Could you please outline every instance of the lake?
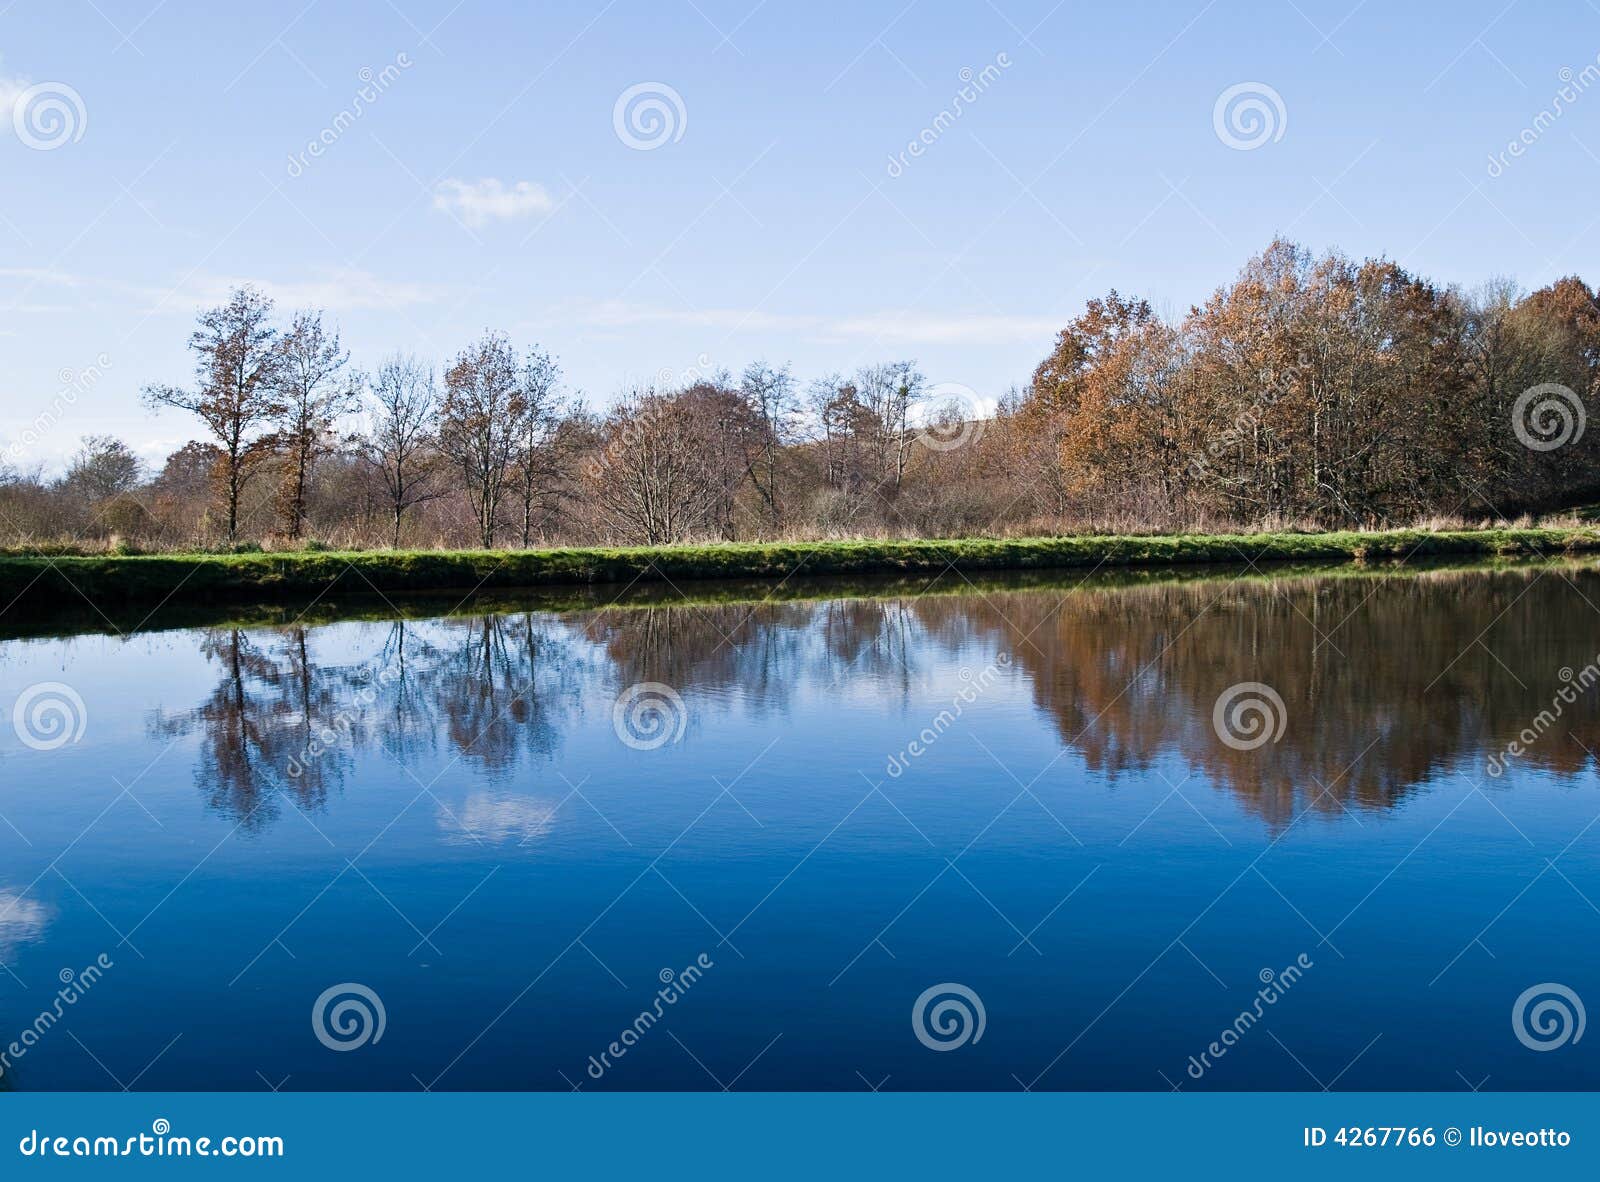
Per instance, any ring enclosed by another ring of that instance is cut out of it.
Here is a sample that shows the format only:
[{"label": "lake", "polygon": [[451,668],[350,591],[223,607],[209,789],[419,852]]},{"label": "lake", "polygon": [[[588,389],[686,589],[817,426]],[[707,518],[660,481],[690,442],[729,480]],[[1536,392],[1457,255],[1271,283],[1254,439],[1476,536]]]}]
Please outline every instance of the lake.
[{"label": "lake", "polygon": [[1600,1001],[1600,571],[1574,564],[1495,570],[1407,570],[919,580],[916,584],[786,584],[776,591],[694,586],[563,603],[543,599],[197,610],[186,617],[71,624],[6,614],[0,660],[0,1087],[46,1089],[1584,1089],[1600,1084],[1600,1037],[1582,1038],[1582,1003]]}]

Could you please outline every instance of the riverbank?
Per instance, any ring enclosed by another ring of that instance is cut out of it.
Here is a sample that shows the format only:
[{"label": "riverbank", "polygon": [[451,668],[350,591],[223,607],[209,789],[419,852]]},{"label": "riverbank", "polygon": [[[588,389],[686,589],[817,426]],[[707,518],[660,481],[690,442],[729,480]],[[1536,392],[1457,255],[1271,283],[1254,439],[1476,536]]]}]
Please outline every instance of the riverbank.
[{"label": "riverbank", "polygon": [[67,556],[18,554],[0,557],[0,607],[80,601],[91,605],[293,599],[331,595],[487,591],[600,584],[673,583],[703,579],[784,581],[804,576],[937,575],[944,571],[976,572],[1279,563],[1387,563],[1439,558],[1544,557],[1600,550],[1600,528],[1528,528],[1461,531],[1396,531],[1159,536],[1093,536],[1019,539],[873,540],[500,551],[407,552],[396,551]]}]

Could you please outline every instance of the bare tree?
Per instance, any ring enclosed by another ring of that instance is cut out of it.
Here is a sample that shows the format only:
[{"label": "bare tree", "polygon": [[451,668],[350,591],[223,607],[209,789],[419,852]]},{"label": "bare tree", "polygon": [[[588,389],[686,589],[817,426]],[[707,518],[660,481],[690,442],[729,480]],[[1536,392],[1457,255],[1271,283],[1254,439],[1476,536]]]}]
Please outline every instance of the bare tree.
[{"label": "bare tree", "polygon": [[518,361],[504,334],[489,333],[463,351],[445,374],[445,392],[439,415],[438,433],[440,451],[460,469],[474,516],[480,543],[486,548],[494,547],[509,472],[521,439],[525,403]]},{"label": "bare tree", "polygon": [[779,489],[779,456],[784,446],[793,441],[798,407],[794,381],[788,364],[775,368],[762,361],[747,366],[743,373],[740,386],[741,393],[762,424],[759,455],[750,466],[750,475],[766,510],[770,526],[777,527],[782,514],[782,505]]},{"label": "bare tree", "polygon": [[143,478],[143,464],[135,452],[122,440],[107,435],[92,435],[84,438],[78,452],[73,456],[63,483],[68,491],[92,501],[100,501],[131,491]]},{"label": "bare tree", "polygon": [[236,288],[228,302],[202,313],[188,346],[196,356],[196,386],[192,391],[169,385],[147,385],[141,393],[151,407],[169,406],[198,415],[220,447],[222,458],[219,476],[230,543],[238,537],[240,496],[270,448],[269,427],[281,410],[277,398],[278,373],[283,360],[271,322],[273,302],[253,286]]},{"label": "bare tree", "polygon": [[623,539],[653,545],[681,541],[712,523],[722,490],[706,469],[706,442],[693,419],[676,397],[647,388],[626,392],[606,418],[603,449],[605,460],[593,473],[595,505],[608,528]]},{"label": "bare tree", "polygon": [[522,409],[517,426],[517,438],[513,463],[515,486],[521,513],[521,543],[524,548],[530,547],[535,525],[552,494],[555,472],[555,439],[558,417],[554,396],[562,372],[553,357],[535,348],[529,351],[521,372]]},{"label": "bare tree", "polygon": [[287,461],[276,501],[281,518],[290,537],[299,538],[305,526],[308,483],[315,463],[336,448],[334,432],[339,420],[359,408],[359,380],[346,372],[350,355],[341,349],[339,335],[324,328],[320,311],[297,312],[289,329],[280,340],[282,357],[278,372],[278,415],[276,441]]},{"label": "bare tree", "polygon": [[438,470],[432,432],[439,402],[432,370],[412,358],[397,354],[381,364],[369,390],[374,407],[370,432],[363,449],[363,456],[378,473],[383,486],[391,519],[391,546],[398,549],[404,515],[410,509],[442,494],[437,485]]}]

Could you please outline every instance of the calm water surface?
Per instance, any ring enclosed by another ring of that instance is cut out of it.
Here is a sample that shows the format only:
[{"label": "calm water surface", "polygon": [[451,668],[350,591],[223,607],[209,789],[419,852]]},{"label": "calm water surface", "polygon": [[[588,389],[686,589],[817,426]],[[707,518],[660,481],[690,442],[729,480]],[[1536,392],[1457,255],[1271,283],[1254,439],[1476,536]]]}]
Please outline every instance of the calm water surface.
[{"label": "calm water surface", "polygon": [[[1567,568],[1520,571],[979,588],[952,574],[923,595],[478,614],[7,640],[0,645],[0,1039],[35,1033],[0,1078],[11,1089],[566,1089],[892,1089],[1591,1088],[1600,1082],[1600,1036],[1535,1051],[1517,1036],[1512,1007],[1529,986],[1556,983],[1600,1005],[1600,688],[1585,689],[1600,645],[1600,574]],[[963,985],[984,1011],[943,1049],[912,1011],[929,987]],[[313,1011],[327,989],[362,985],[383,1009],[382,1036],[357,1009]],[[104,966],[70,1005],[59,1002],[64,974]],[[1487,762],[1527,728],[1532,739],[1493,776]],[[355,1049],[329,1049],[348,1020]],[[1254,1014],[1269,973],[1277,999]]]}]

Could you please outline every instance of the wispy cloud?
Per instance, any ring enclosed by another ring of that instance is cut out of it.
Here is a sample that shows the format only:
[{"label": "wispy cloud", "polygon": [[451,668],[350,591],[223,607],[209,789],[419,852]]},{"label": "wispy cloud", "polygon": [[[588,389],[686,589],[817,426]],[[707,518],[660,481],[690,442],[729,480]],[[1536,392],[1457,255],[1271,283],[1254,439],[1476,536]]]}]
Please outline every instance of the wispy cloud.
[{"label": "wispy cloud", "polygon": [[[102,296],[129,297],[153,310],[159,307],[186,315],[195,307],[224,303],[233,289],[246,284],[257,287],[281,305],[289,308],[318,307],[336,311],[375,309],[395,310],[439,301],[451,293],[439,284],[386,278],[361,269],[348,267],[320,268],[310,277],[285,282],[257,276],[204,274],[189,276],[177,288],[131,283],[122,279],[69,272],[52,268],[0,267],[0,296],[13,289],[20,292],[49,289],[59,294],[70,292],[91,305]],[[14,301],[5,310],[41,310],[39,306],[24,307]],[[54,304],[43,310],[71,310]]]},{"label": "wispy cloud", "polygon": [[495,220],[511,220],[554,209],[554,201],[544,187],[529,181],[520,181],[508,186],[499,179],[491,178],[470,182],[452,178],[440,182],[435,191],[433,204],[435,209],[456,215],[469,227],[478,227]]},{"label": "wispy cloud", "polygon": [[643,325],[662,325],[723,331],[791,331],[819,341],[880,341],[886,344],[975,344],[1048,343],[1059,330],[1066,318],[988,314],[952,315],[899,310],[840,317],[772,313],[757,309],[723,308],[695,309],[626,303],[614,300],[585,305],[577,315],[581,322],[602,328],[622,328]]},{"label": "wispy cloud", "polygon": [[232,290],[248,282],[258,288],[284,308],[317,307],[336,312],[375,309],[394,310],[435,302],[444,297],[445,289],[435,284],[385,278],[361,269],[341,267],[323,269],[315,277],[287,282],[250,277],[212,276],[197,280],[192,293],[187,287],[184,293],[192,303],[213,304],[224,301]]},{"label": "wispy cloud", "polygon": [[12,111],[17,99],[30,85],[26,78],[8,75],[0,71],[0,134],[8,134],[12,121]]}]

